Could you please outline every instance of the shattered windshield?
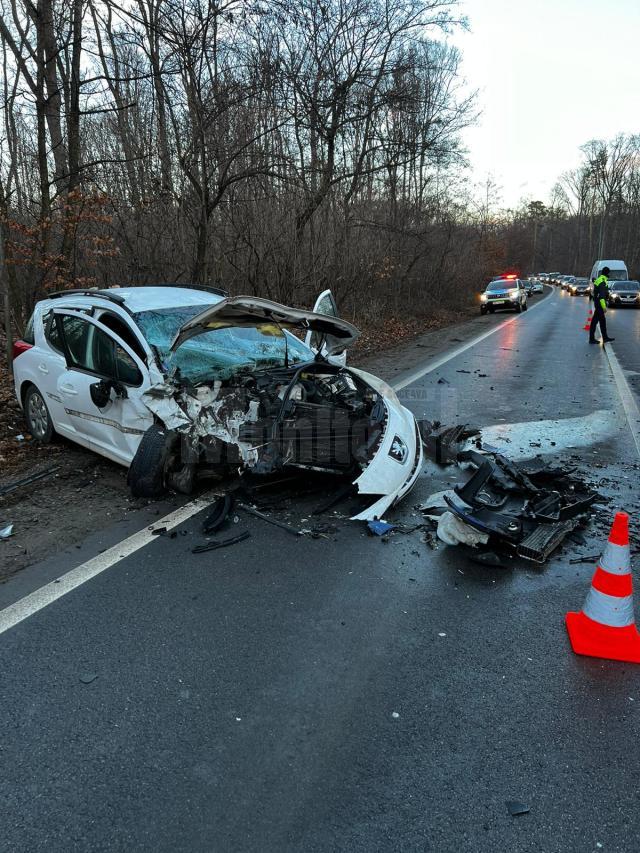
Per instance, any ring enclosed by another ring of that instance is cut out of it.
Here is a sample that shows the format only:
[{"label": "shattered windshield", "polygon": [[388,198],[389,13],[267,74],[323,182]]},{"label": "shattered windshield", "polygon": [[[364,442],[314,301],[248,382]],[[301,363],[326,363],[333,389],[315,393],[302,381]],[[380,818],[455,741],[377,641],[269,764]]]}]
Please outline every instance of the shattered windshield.
[{"label": "shattered windshield", "polygon": [[302,363],[313,360],[315,354],[293,335],[272,323],[262,323],[255,326],[224,328],[207,331],[188,340],[171,353],[170,346],[183,324],[210,306],[197,305],[162,309],[136,313],[133,317],[147,340],[159,353],[164,370],[175,373],[176,378],[195,383],[216,380],[227,380],[239,374],[270,367],[279,367],[285,364],[287,356],[289,364]]}]

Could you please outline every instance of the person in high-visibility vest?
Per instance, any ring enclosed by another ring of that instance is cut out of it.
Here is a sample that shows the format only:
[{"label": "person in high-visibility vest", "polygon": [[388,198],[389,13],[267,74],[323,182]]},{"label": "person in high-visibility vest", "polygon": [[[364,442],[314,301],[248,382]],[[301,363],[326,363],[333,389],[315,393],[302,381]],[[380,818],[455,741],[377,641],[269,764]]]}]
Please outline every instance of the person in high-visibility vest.
[{"label": "person in high-visibility vest", "polygon": [[607,335],[606,317],[607,301],[609,290],[608,276],[610,272],[609,267],[604,267],[598,277],[593,283],[594,314],[590,326],[590,331],[589,344],[595,344],[599,342],[595,335],[596,325],[600,324],[600,329],[603,343],[609,342],[615,340]]}]

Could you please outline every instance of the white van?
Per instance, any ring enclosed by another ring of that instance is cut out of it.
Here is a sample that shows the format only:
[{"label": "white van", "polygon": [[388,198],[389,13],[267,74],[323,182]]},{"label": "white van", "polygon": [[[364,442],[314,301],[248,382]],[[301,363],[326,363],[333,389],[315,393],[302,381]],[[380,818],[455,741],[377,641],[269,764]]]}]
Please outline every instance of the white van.
[{"label": "white van", "polygon": [[590,281],[592,282],[600,276],[603,268],[608,267],[610,271],[608,278],[614,281],[624,281],[629,280],[628,270],[625,264],[622,260],[606,260],[600,259],[595,262],[591,270]]}]

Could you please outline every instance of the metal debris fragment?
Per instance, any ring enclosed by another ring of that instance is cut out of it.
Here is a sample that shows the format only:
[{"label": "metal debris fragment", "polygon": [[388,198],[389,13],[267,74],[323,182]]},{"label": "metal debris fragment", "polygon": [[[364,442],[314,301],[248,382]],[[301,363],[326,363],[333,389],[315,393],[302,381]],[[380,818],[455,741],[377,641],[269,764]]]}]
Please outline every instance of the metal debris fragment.
[{"label": "metal debris fragment", "polygon": [[31,484],[52,475],[58,471],[60,466],[56,465],[35,473],[29,475],[0,487],[0,496],[5,495],[17,489]]},{"label": "metal debris fragment", "polygon": [[526,814],[530,812],[530,807],[526,804],[516,801],[504,801],[511,816],[517,816]]}]

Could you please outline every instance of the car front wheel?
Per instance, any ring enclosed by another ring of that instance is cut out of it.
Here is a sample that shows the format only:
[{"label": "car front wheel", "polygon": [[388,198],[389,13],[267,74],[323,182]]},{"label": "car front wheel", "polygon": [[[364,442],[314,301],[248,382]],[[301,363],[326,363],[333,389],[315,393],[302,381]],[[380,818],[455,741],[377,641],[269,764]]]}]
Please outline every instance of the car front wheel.
[{"label": "car front wheel", "polygon": [[158,424],[153,424],[144,434],[128,471],[128,483],[134,497],[155,499],[163,496],[169,488],[189,495],[193,489],[195,478],[195,463],[181,459],[180,438],[178,434]]},{"label": "car front wheel", "polygon": [[42,394],[36,386],[31,385],[26,392],[24,400],[24,406],[25,416],[29,430],[34,439],[39,443],[44,444],[50,443],[54,434],[54,428],[49,411],[47,407]]}]

